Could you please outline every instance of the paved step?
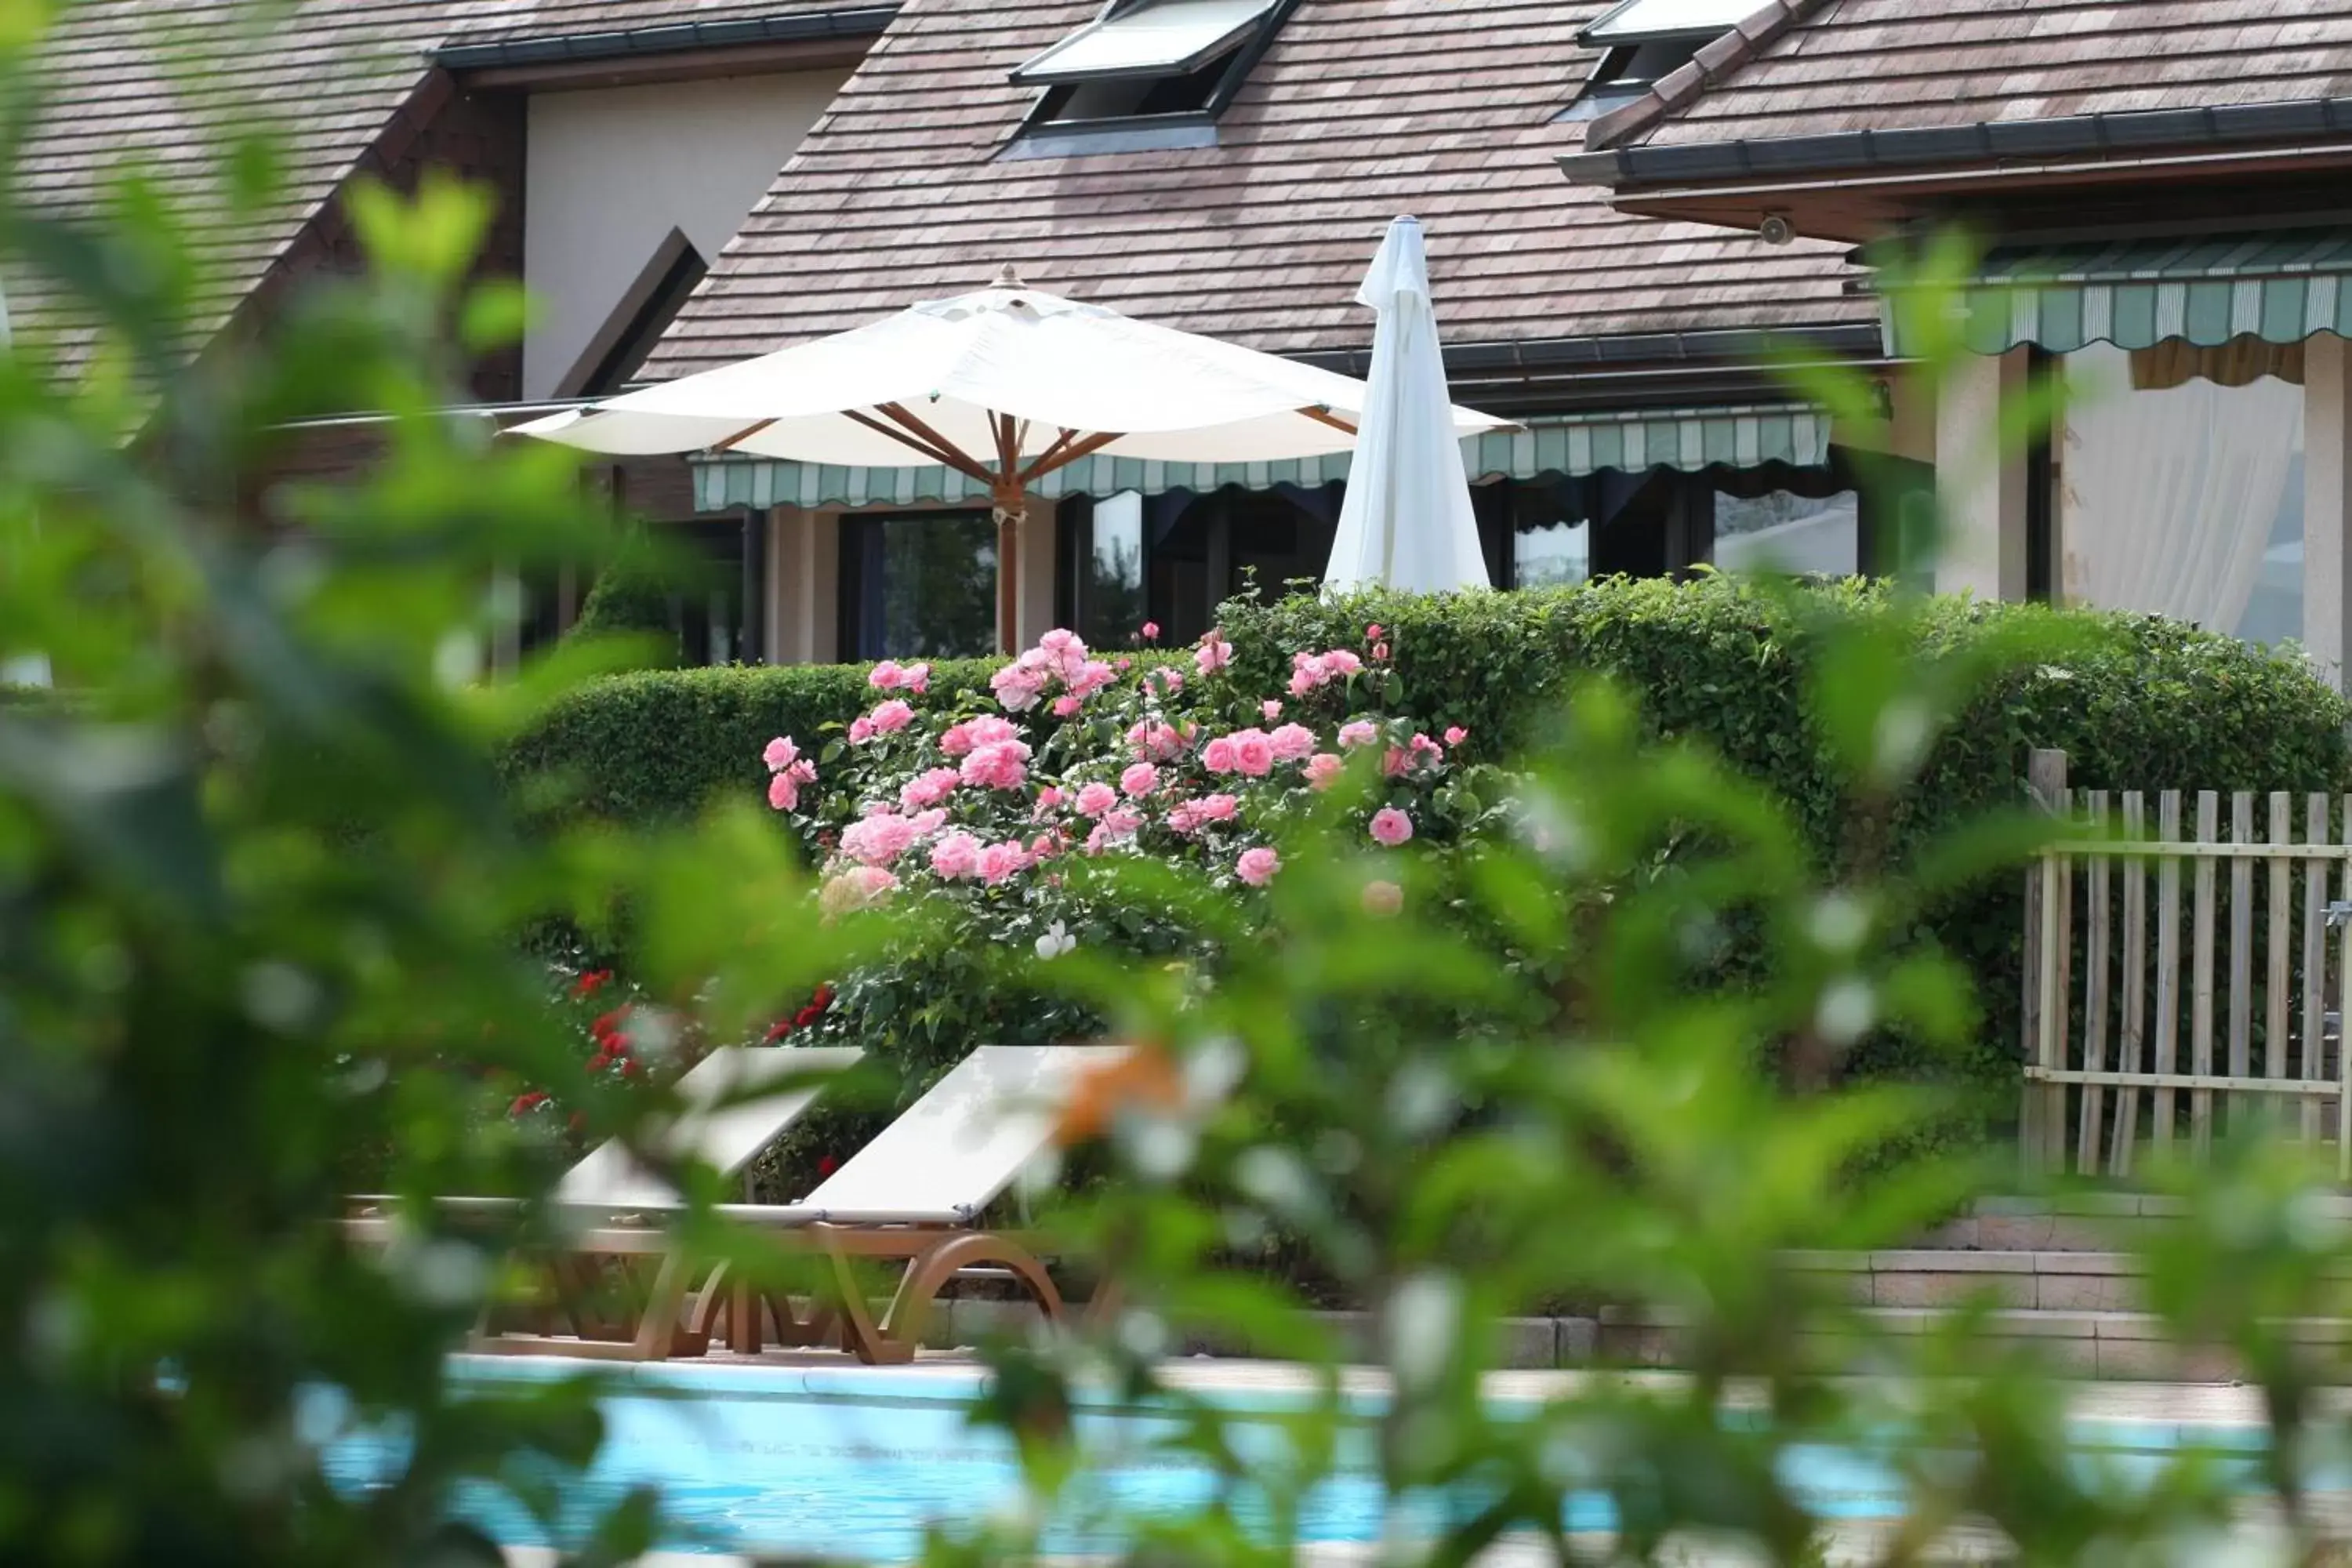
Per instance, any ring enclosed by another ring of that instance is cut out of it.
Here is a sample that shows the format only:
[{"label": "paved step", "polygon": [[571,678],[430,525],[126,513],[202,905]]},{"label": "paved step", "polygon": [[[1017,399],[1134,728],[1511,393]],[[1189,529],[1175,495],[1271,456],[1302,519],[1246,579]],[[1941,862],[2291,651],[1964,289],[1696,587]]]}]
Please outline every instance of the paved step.
[{"label": "paved step", "polygon": [[[2216,1383],[2238,1381],[2242,1370],[2228,1352],[2199,1348],[2185,1349],[2169,1342],[2159,1319],[2137,1311],[2007,1309],[1991,1311],[1983,1327],[1988,1341],[1996,1350],[2029,1350],[2060,1375],[2115,1380]],[[1650,1310],[1603,1309],[1598,1321],[1598,1349],[1603,1363],[1655,1367],[1678,1366],[1679,1315]],[[1881,1335],[1925,1334],[1949,1319],[1949,1310],[1938,1307],[1868,1307],[1859,1315]],[[2290,1326],[2293,1337],[2329,1363],[2340,1363],[2352,1341],[2352,1321],[2329,1318],[2297,1320]],[[1827,1332],[1805,1336],[1826,1367],[1843,1373],[1868,1372],[1869,1342],[1864,1336]]]},{"label": "paved step", "polygon": [[[1922,1240],[1925,1247],[1990,1251],[2108,1251],[2144,1241],[2183,1212],[2179,1200],[2158,1195],[2123,1193],[2084,1193],[2048,1198],[1990,1197],[1979,1200]],[[2318,1200],[2324,1211],[2341,1221],[2352,1224],[2352,1194],[2329,1194]]]}]

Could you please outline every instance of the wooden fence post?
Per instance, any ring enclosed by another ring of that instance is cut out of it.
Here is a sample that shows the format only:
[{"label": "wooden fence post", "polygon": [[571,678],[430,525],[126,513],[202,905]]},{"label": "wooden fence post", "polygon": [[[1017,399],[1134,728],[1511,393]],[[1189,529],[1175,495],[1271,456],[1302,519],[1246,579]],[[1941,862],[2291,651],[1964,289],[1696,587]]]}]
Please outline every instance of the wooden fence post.
[{"label": "wooden fence post", "polygon": [[[2063,1067],[2063,1058],[2055,1056],[2061,1033],[2045,1022],[2045,1012],[2053,1008],[2061,1018],[2066,1003],[2060,983],[2062,959],[2053,947],[2063,936],[2063,921],[2056,918],[2055,897],[2061,874],[2054,856],[2037,856],[2026,871],[2022,1018],[2021,1062],[2050,1070]],[[2021,1161],[2024,1175],[2030,1179],[2045,1172],[2049,1144],[2063,1148],[2064,1087],[2027,1080],[2023,1087],[2019,1133]],[[2067,752],[2037,747],[2029,755],[2028,787],[2036,807],[2053,816],[2063,810],[2067,791]]]}]

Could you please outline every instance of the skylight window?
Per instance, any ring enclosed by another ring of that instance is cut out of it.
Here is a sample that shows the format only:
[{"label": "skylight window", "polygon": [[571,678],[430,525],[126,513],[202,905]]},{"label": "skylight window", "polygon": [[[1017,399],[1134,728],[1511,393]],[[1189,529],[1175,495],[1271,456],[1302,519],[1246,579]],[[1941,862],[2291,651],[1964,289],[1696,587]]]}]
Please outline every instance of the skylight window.
[{"label": "skylight window", "polygon": [[1181,144],[1214,144],[1211,123],[1239,87],[1251,65],[1297,0],[1112,0],[1099,16],[1011,72],[1013,82],[1046,89],[1029,121],[1027,137],[1048,133],[1064,142],[1072,134],[1112,138],[1095,150],[1123,150],[1139,132],[1193,139]]},{"label": "skylight window", "polygon": [[1124,78],[1171,78],[1187,76],[1246,43],[1275,6],[1276,0],[1143,0],[1102,16],[1015,69],[1012,79],[1024,84],[1062,84]]},{"label": "skylight window", "polygon": [[1707,42],[1731,30],[1757,8],[1758,0],[1624,0],[1585,28],[1580,41],[1605,49],[1580,94],[1559,118],[1568,121],[1592,120],[1641,99],[1662,79],[1690,61]]},{"label": "skylight window", "polygon": [[1759,0],[1625,0],[1588,26],[1581,36],[1584,43],[1613,46],[1661,39],[1694,37],[1702,42],[1729,31],[1762,6]]}]

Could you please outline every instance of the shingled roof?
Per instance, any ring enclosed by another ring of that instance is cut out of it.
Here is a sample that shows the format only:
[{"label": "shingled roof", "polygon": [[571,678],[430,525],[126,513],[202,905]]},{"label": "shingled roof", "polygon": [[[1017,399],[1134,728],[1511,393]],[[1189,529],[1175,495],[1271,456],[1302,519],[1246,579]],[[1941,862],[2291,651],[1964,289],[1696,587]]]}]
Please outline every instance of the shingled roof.
[{"label": "shingled roof", "polygon": [[[511,39],[837,9],[852,0],[302,0],[289,7],[260,7],[237,0],[80,0],[65,7],[43,47],[37,77],[47,107],[18,165],[19,188],[33,205],[75,215],[97,206],[114,171],[133,163],[148,169],[173,198],[213,227],[210,253],[215,266],[195,336],[207,339],[257,287],[367,153],[404,131],[402,116],[436,79],[431,51],[472,37]],[[285,151],[283,197],[274,208],[232,225],[222,220],[215,157],[230,132],[274,128]],[[74,356],[83,336],[55,292],[39,279],[8,279],[12,325]]]},{"label": "shingled roof", "polygon": [[2352,94],[2352,0],[1789,0],[1799,18],[1720,79],[1651,120],[1637,141],[1654,146],[1741,142],[2320,100]]},{"label": "shingled roof", "polygon": [[1583,126],[1559,122],[1597,57],[1576,41],[1605,0],[1302,0],[1219,122],[1217,147],[1066,157],[1002,157],[1034,98],[1006,73],[1093,16],[1097,0],[909,0],[667,335],[648,374],[685,374],[857,324],[918,300],[976,288],[1010,262],[1033,284],[1274,352],[1314,353],[1362,347],[1370,318],[1352,298],[1386,221],[1402,212],[1423,219],[1449,345],[1868,322],[1869,306],[1843,293],[1836,251],[1803,244],[1776,250],[1706,228],[1628,217],[1609,208],[1603,192],[1564,183],[1553,160],[1580,146]]}]

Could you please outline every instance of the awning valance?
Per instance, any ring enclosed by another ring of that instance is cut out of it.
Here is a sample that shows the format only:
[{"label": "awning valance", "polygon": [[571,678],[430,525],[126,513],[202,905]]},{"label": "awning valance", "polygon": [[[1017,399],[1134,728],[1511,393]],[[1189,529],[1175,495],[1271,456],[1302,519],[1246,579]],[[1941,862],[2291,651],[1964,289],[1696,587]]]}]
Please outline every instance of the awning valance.
[{"label": "awning valance", "polygon": [[[2352,227],[2186,237],[2179,237],[1997,248],[1988,254],[1966,299],[1965,342],[1973,351],[1994,355],[2027,344],[2067,353],[2101,340],[2134,351],[2173,341],[2213,348],[2246,336],[2284,346],[2322,332],[2352,333]],[[1890,300],[1886,329],[1890,353],[1905,356],[1917,346],[1904,342],[1899,315]]]},{"label": "awning valance", "polygon": [[[1830,420],[1825,413],[1804,405],[1765,405],[1534,419],[1519,431],[1495,432],[1465,440],[1465,463],[1474,480],[1586,476],[1605,469],[1637,471],[1655,468],[1696,470],[1717,465],[1748,468],[1774,462],[1811,467],[1828,461]],[[879,468],[842,467],[723,456],[693,458],[698,510],[709,511],[741,507],[856,508],[987,500],[986,487],[947,467]],[[1231,485],[1256,490],[1286,484],[1310,488],[1346,479],[1349,454],[1294,461],[1206,466],[1101,457],[1085,459],[1043,478],[1035,488],[1045,497],[1212,490]]]}]

